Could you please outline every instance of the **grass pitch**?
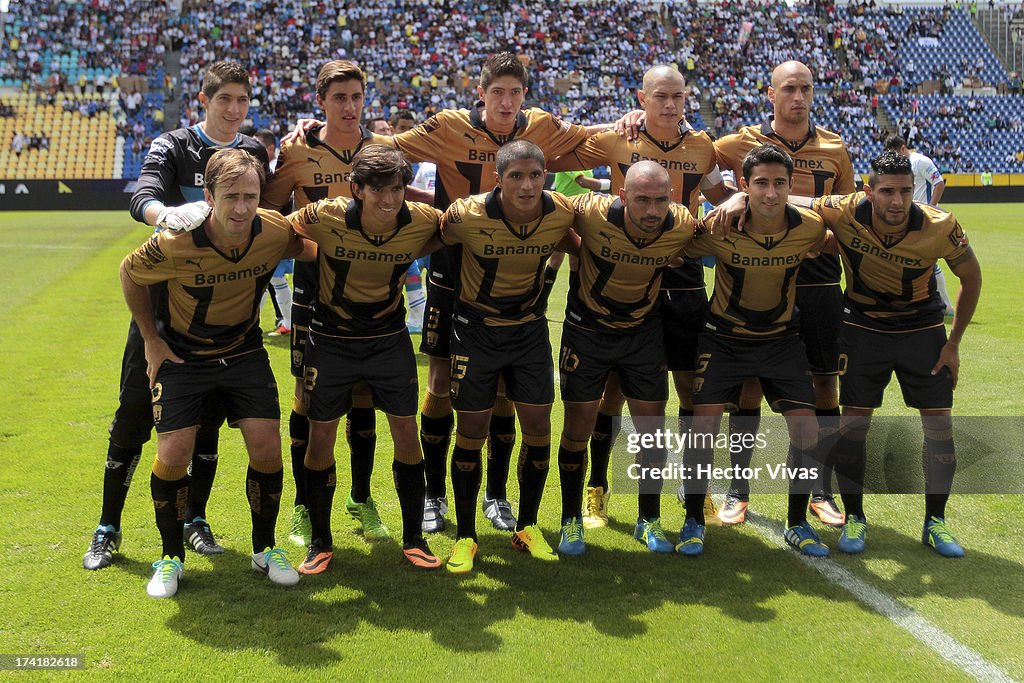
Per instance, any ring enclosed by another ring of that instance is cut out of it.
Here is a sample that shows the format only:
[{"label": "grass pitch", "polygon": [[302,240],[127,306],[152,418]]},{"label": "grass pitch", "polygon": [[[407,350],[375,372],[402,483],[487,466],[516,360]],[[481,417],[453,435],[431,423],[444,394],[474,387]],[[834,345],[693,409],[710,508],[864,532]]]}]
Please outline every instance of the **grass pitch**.
[{"label": "grass pitch", "polygon": [[[163,676],[288,679],[300,677],[497,679],[674,678],[690,673],[700,677],[774,679],[838,677],[925,680],[969,676],[787,551],[768,543],[753,527],[709,528],[706,556],[698,561],[649,555],[631,539],[635,500],[612,496],[612,527],[588,533],[586,556],[543,565],[513,551],[506,535],[489,529],[482,517],[477,570],[468,578],[414,571],[401,559],[397,543],[367,545],[343,511],[348,480],[345,447],[339,448],[339,482],[334,521],[337,551],[330,571],[286,590],[270,585],[248,568],[249,518],[244,495],[245,456],[238,432],[225,432],[208,516],[228,553],[212,560],[192,554],[177,599],[149,600],[144,587],[160,548],[149,497],[148,471],[155,445],[148,443],[125,509],[122,550],[109,570],[85,572],[80,561],[98,517],[107,426],[115,407],[120,359],[129,318],[116,279],[120,258],[147,238],[147,230],[123,213],[0,213],[0,268],[8,274],[0,286],[0,362],[4,377],[0,419],[0,509],[5,512],[0,580],[0,653],[31,655],[80,654],[87,668],[142,680]],[[950,502],[949,521],[969,554],[961,561],[942,560],[920,545],[921,496],[869,496],[869,550],[863,557],[832,556],[836,564],[894,598],[1016,679],[1024,679],[1024,542],[1015,529],[1024,507],[1020,496],[955,496]],[[965,225],[984,268],[982,304],[963,344],[957,414],[1024,416],[1019,360],[1023,351],[1018,265],[1024,260],[1024,238],[1019,235],[1019,205],[963,205],[952,208]],[[390,474],[390,445],[384,420],[378,419],[378,454],[373,489],[385,521],[397,535],[401,520]],[[554,546],[559,519],[557,470],[551,470],[540,522]],[[268,341],[287,415],[291,391],[286,340]],[[760,496],[752,507],[777,521],[785,518],[783,497]],[[557,348],[565,274],[552,298],[552,342]],[[668,495],[662,500],[666,529],[679,529],[682,511]],[[891,386],[882,415],[907,415],[896,388]],[[455,539],[451,530],[430,540],[437,555],[446,557]],[[561,405],[552,414],[556,444],[561,423]],[[286,544],[288,504],[277,529]],[[823,530],[823,540],[834,546],[837,532]]]}]

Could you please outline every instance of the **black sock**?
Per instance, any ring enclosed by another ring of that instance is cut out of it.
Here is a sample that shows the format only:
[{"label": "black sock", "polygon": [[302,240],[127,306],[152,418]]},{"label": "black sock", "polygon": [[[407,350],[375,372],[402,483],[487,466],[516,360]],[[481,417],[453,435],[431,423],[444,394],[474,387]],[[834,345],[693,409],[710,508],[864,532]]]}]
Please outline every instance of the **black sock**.
[{"label": "black sock", "polygon": [[[638,509],[638,515],[640,519],[650,521],[660,518],[660,498],[663,487],[663,479],[659,477],[646,477],[639,480]],[[667,460],[667,453],[663,450],[643,449],[639,455],[638,462],[642,468],[657,469],[663,468]]]},{"label": "black sock", "polygon": [[528,526],[537,524],[539,509],[549,468],[550,456],[550,435],[536,436],[523,434],[523,443],[519,455],[517,472],[520,489],[520,505],[516,531],[521,530]]},{"label": "black sock", "polygon": [[459,445],[460,436],[452,453],[451,474],[457,525],[457,538],[477,538],[475,521],[476,505],[482,480],[482,469],[481,444],[477,442]]},{"label": "black sock", "polygon": [[[787,516],[787,526],[790,527],[799,525],[806,521],[806,512],[809,500],[811,486],[815,482],[808,480],[793,478],[789,483],[788,509]],[[800,468],[813,467],[811,454],[807,451],[801,450],[790,444],[787,462],[787,466],[798,472]]]},{"label": "black sock", "polygon": [[611,449],[613,445],[616,430],[615,425],[615,417],[599,411],[590,442],[590,472],[587,486],[595,488],[602,487],[607,494],[609,490],[608,474]]},{"label": "black sock", "polygon": [[250,507],[252,523],[252,538],[253,552],[260,552],[267,548],[275,548],[275,526],[279,512],[283,486],[283,468],[271,474],[259,472],[248,466],[246,478],[246,494]]},{"label": "black sock", "polygon": [[154,471],[151,475],[151,493],[154,505],[156,524],[160,534],[162,543],[162,557],[176,557],[184,562],[185,556],[183,527],[186,517],[185,513],[188,502],[189,490],[188,474],[172,480],[163,479]]},{"label": "black sock", "polygon": [[293,410],[290,415],[289,422],[290,448],[292,475],[295,483],[295,491],[294,506],[305,505],[305,476],[304,463],[308,442],[310,427],[308,417]]},{"label": "black sock", "polygon": [[139,462],[143,446],[124,448],[113,443],[109,442],[103,481],[103,499],[99,524],[120,530],[122,513],[133,476]]},{"label": "black sock", "polygon": [[454,422],[454,415],[451,411],[441,417],[430,417],[421,413],[421,423],[420,438],[424,459],[427,496],[435,498],[444,497],[446,493],[446,485],[448,458],[448,454]]},{"label": "black sock", "polygon": [[207,515],[206,509],[215,477],[218,463],[219,425],[207,425],[203,424],[197,434],[189,472],[190,481],[189,506],[185,516],[189,521],[199,518],[206,519]]},{"label": "black sock", "polygon": [[500,415],[494,414],[491,418],[487,446],[488,453],[487,458],[486,481],[485,496],[490,499],[507,499],[507,483],[510,466],[510,462],[516,438],[516,432],[515,415]]},{"label": "black sock", "polygon": [[926,519],[933,517],[945,519],[945,510],[957,465],[954,445],[951,432],[942,434],[931,434],[926,430],[923,449],[923,463],[926,485],[925,501]]},{"label": "black sock", "polygon": [[835,472],[846,514],[865,518],[863,507],[863,492],[866,464],[866,443],[863,438],[855,440],[841,434],[835,444]]},{"label": "black sock", "polygon": [[[760,423],[761,408],[757,407],[752,409],[741,408],[729,416],[730,444],[737,443],[736,448],[730,447],[730,454],[731,464],[736,472],[749,467],[752,461],[754,436],[756,436]],[[749,497],[749,480],[738,476],[733,478],[731,482],[730,491],[745,500]]]},{"label": "black sock", "polygon": [[565,523],[570,518],[582,519],[582,500],[584,489],[584,481],[587,464],[586,442],[579,442],[570,440],[563,436],[560,445],[558,452],[559,478],[562,504],[561,522]]},{"label": "black sock", "polygon": [[701,525],[705,525],[704,506],[705,499],[709,486],[707,472],[713,462],[714,453],[712,448],[700,448],[688,447],[684,454],[684,466],[689,478],[686,484],[686,491],[684,497],[684,502],[686,519],[693,519]]},{"label": "black sock", "polygon": [[376,445],[375,416],[373,408],[362,408],[352,407],[349,412],[346,421],[346,438],[351,452],[351,498],[358,503],[365,503],[370,494],[370,484],[374,463],[374,453]]},{"label": "black sock", "polygon": [[681,406],[678,410],[678,415],[679,419],[678,424],[679,434],[686,434],[689,430],[692,424],[692,420],[694,413],[692,409],[688,409]]},{"label": "black sock", "polygon": [[336,484],[336,463],[332,462],[330,466],[323,470],[313,470],[306,466],[306,484],[305,491],[311,526],[312,541],[323,547],[330,547],[333,543],[330,520]]},{"label": "black sock", "polygon": [[425,490],[424,465],[422,461],[415,464],[406,464],[394,459],[392,466],[396,488],[402,514],[403,532],[403,543],[412,543],[422,538],[423,504]]},{"label": "black sock", "polygon": [[832,496],[832,476],[835,465],[834,451],[834,444],[838,436],[840,409],[837,407],[832,409],[815,409],[818,420],[820,444],[816,456],[818,460],[812,465],[817,467],[819,471],[819,477],[812,492],[813,495]]}]

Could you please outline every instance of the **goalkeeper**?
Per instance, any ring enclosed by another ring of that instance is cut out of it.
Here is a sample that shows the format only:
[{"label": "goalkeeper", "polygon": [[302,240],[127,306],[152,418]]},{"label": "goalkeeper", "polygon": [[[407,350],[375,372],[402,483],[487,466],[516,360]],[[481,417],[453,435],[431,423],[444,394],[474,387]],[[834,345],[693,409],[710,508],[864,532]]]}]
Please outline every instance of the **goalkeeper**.
[{"label": "goalkeeper", "polygon": [[[260,141],[237,132],[247,115],[251,90],[247,71],[235,62],[216,62],[206,70],[198,97],[206,116],[198,124],[164,133],[154,140],[145,159],[130,207],[132,217],[157,229],[188,230],[202,223],[211,209],[203,199],[203,179],[208,159],[221,148],[242,148],[268,166],[266,150]],[[96,570],[110,565],[121,540],[121,515],[131,480],[140,458],[143,444],[150,439],[153,423],[152,406],[143,341],[135,321],[130,323],[121,367],[119,405],[109,429],[110,435],[103,483],[103,501],[99,523],[83,561],[84,569]],[[185,539],[194,551],[203,554],[221,554],[225,550],[216,542],[206,518],[206,507],[217,466],[218,432],[225,415],[218,401],[212,400],[203,408],[204,422],[199,429],[192,458],[189,503],[184,526]],[[202,259],[184,261],[180,266],[202,272]],[[196,288],[196,297],[202,297],[202,288]]]}]

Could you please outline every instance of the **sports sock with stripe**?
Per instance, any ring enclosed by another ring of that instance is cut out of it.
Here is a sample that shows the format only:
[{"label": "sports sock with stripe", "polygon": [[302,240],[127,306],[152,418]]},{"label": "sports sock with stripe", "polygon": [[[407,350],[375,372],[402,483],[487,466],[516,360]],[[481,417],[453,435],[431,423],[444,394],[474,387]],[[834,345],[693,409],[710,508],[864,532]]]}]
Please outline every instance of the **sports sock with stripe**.
[{"label": "sports sock with stripe", "polygon": [[520,489],[520,506],[516,529],[518,531],[537,523],[539,508],[549,468],[550,458],[550,434],[532,435],[524,433],[522,446],[519,455],[517,472]]},{"label": "sports sock with stripe", "polygon": [[444,497],[446,493],[446,485],[448,454],[454,422],[454,416],[449,397],[435,395],[428,391],[423,402],[420,419],[420,439],[424,458],[426,485],[426,495],[435,498]]},{"label": "sports sock with stripe", "polygon": [[108,448],[103,481],[103,499],[99,524],[113,527],[119,531],[121,525],[121,517],[133,475],[141,457],[142,446],[124,448],[110,441]]},{"label": "sports sock with stripe", "polygon": [[574,441],[562,435],[558,453],[559,477],[561,494],[562,522],[564,523],[571,518],[582,518],[582,499],[584,488],[584,481],[587,464],[587,443],[583,441]]},{"label": "sports sock with stripe", "polygon": [[423,461],[413,464],[402,463],[396,458],[392,464],[395,485],[402,514],[403,538],[403,543],[411,543],[422,537],[423,505],[425,491],[424,466]]},{"label": "sports sock with stripe", "polygon": [[376,445],[375,415],[373,407],[357,407],[353,406],[347,416],[345,428],[346,438],[351,452],[351,498],[358,503],[365,503],[370,494],[370,484],[374,463],[374,453]]},{"label": "sports sock with stripe", "polygon": [[151,493],[154,506],[156,524],[161,537],[162,547],[162,556],[176,557],[184,562],[185,556],[183,527],[186,517],[189,493],[188,466],[171,466],[154,459],[151,475]]},{"label": "sports sock with stripe", "polygon": [[328,547],[333,544],[330,520],[336,486],[336,464],[333,460],[327,468],[320,470],[312,469],[309,462],[305,462],[306,482],[305,492],[306,496],[306,505],[309,512],[312,540],[322,546]]},{"label": "sports sock with stripe", "polygon": [[275,548],[275,527],[279,512],[283,486],[283,467],[273,472],[260,472],[250,463],[246,476],[246,494],[250,508],[252,523],[252,540],[253,552],[260,552],[267,548]]},{"label": "sports sock with stripe", "polygon": [[481,452],[485,438],[474,439],[456,433],[456,444],[452,453],[451,474],[457,525],[457,538],[477,538],[475,521],[477,501],[482,480],[482,459]]},{"label": "sports sock with stripe", "polygon": [[507,484],[511,458],[516,439],[516,421],[513,403],[500,395],[496,400],[490,423],[487,445],[486,497],[492,499],[507,499]]}]

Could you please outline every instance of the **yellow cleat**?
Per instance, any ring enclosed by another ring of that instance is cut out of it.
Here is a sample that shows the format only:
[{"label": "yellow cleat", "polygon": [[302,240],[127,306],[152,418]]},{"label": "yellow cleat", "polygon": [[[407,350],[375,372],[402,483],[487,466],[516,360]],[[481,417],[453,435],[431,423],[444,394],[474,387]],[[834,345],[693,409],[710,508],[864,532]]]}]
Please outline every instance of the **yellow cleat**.
[{"label": "yellow cleat", "polygon": [[512,546],[516,549],[520,551],[529,553],[532,557],[546,561],[558,561],[558,556],[546,541],[539,529],[536,525],[532,525],[514,533],[512,539]]},{"label": "yellow cleat", "polygon": [[471,538],[462,538],[457,540],[454,547],[451,555],[446,564],[446,567],[449,572],[455,574],[465,574],[472,571],[474,558],[477,552],[478,546],[476,542]]},{"label": "yellow cleat", "polygon": [[587,487],[584,498],[584,506],[583,525],[585,529],[603,528],[607,526],[609,522],[607,511],[610,496],[610,492],[606,492],[603,487]]}]

